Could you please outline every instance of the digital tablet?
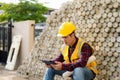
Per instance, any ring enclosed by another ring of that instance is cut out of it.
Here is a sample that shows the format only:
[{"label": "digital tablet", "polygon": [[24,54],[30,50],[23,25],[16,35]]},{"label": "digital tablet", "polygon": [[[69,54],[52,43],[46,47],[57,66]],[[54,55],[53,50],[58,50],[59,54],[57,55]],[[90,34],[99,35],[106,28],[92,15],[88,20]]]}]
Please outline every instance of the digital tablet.
[{"label": "digital tablet", "polygon": [[41,61],[48,65],[52,64],[56,64],[54,61],[42,60]]}]

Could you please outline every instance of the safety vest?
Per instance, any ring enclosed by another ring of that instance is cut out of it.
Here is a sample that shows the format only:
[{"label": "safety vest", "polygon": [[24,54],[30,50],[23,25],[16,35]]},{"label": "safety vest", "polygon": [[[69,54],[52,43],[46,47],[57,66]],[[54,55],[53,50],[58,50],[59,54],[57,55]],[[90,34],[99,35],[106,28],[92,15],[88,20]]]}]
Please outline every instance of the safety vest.
[{"label": "safety vest", "polygon": [[[72,54],[70,59],[71,61],[71,63],[73,63],[77,61],[78,61],[79,57],[80,59],[81,51],[82,47],[84,43],[85,42],[80,39],[82,38],[79,38],[75,48]],[[96,74],[98,73],[97,69],[96,68],[96,61],[94,57],[93,59],[91,55],[91,59],[90,56],[88,62],[86,66],[87,67],[91,70]],[[65,45],[64,46],[63,45],[61,49],[63,57],[65,61],[65,63],[70,63],[68,55],[69,53],[68,52],[69,46]]]}]

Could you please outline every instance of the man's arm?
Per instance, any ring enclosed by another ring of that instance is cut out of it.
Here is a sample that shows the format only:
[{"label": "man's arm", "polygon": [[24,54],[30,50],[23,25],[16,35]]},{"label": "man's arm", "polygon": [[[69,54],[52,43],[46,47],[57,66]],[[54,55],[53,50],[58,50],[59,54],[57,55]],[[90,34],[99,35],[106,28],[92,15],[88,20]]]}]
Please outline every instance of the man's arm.
[{"label": "man's arm", "polygon": [[86,43],[84,43],[84,44],[81,51],[80,60],[79,58],[78,62],[68,64],[64,64],[63,62],[62,66],[62,70],[74,71],[73,70],[75,69],[73,68],[80,67],[85,67],[89,58],[92,54],[92,48]]},{"label": "man's arm", "polygon": [[53,61],[65,62],[64,61],[63,56],[61,52],[58,57],[57,55],[57,59],[56,57]]},{"label": "man's arm", "polygon": [[[52,62],[54,62],[55,64],[46,64],[47,67],[52,67],[56,69],[56,67],[58,68],[60,65],[58,65],[58,67],[57,67],[57,65],[56,65],[57,63],[64,62],[64,60],[63,57],[61,53],[59,54],[59,56],[57,56],[58,57],[52,60]],[[62,65],[62,63],[61,64]],[[61,66],[61,67],[63,67]],[[55,66],[56,66],[56,67]]]}]

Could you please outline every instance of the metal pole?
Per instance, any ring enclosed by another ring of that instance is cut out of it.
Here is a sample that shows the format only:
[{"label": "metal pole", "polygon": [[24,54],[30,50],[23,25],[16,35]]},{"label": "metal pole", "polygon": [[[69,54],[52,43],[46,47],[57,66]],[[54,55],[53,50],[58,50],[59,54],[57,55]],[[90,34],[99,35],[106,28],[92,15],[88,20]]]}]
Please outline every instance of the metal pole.
[{"label": "metal pole", "polygon": [[2,37],[3,43],[2,41],[3,45],[3,51],[5,51],[5,35],[6,37],[5,32],[5,27],[3,27],[3,31],[2,34],[3,32]]},{"label": "metal pole", "polygon": [[12,27],[14,27],[12,24],[11,17],[8,21],[8,52],[9,52],[12,41]]}]

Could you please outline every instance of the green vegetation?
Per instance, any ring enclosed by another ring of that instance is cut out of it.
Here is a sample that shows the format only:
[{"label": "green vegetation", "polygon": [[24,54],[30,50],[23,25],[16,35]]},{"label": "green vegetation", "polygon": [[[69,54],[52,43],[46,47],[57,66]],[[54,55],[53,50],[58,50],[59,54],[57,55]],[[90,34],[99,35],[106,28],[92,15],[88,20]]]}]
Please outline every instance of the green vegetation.
[{"label": "green vegetation", "polygon": [[10,3],[8,4],[4,3],[0,3],[1,5],[0,9],[2,12],[0,15],[0,22],[5,21],[11,18],[15,21],[30,20],[35,20],[35,22],[39,22],[42,21],[43,22],[47,19],[42,15],[48,11],[48,8],[44,6],[43,5],[42,3],[38,3],[38,1],[36,0],[26,1],[28,0],[18,0],[21,1],[17,4]]}]

